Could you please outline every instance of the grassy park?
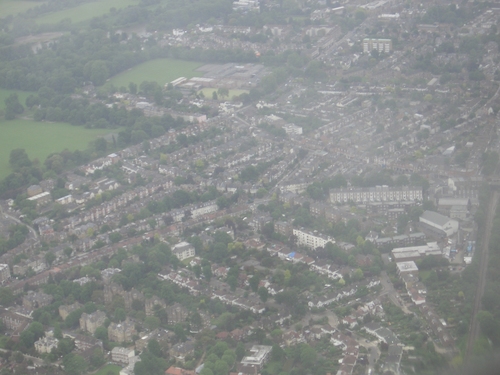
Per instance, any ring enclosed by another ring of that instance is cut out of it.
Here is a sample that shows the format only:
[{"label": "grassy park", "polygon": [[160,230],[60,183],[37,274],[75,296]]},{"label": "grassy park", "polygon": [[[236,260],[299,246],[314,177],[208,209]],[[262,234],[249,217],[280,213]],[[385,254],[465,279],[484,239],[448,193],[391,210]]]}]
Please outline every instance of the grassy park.
[{"label": "grassy park", "polygon": [[118,375],[121,369],[121,367],[116,365],[111,365],[111,364],[105,366],[95,373],[94,375],[108,375],[110,372],[114,374],[114,375]]},{"label": "grassy park", "polygon": [[56,24],[65,19],[70,19],[73,24],[83,22],[91,19],[95,17],[99,17],[110,12],[111,8],[119,9],[138,4],[140,0],[100,0],[81,4],[75,7],[70,8],[40,16],[36,20],[38,24]]},{"label": "grassy park", "polygon": [[[229,95],[226,97],[220,97],[217,99],[222,100],[231,100],[233,97],[238,96],[244,93],[249,93],[249,91],[248,90],[234,89],[230,89],[229,91]],[[216,88],[203,88],[203,89],[199,91],[202,92],[205,97],[206,98],[211,99],[214,92],[218,93]]]},{"label": "grassy park", "polygon": [[108,129],[88,129],[64,123],[36,122],[28,119],[17,119],[10,121],[6,121],[2,119],[0,122],[0,151],[0,178],[3,178],[10,173],[9,162],[10,151],[17,148],[24,148],[31,159],[37,158],[42,164],[48,155],[54,152],[59,152],[65,149],[74,150],[78,149],[83,150],[87,148],[89,142],[99,137],[117,131]]},{"label": "grassy park", "polygon": [[113,77],[108,81],[116,87],[127,87],[130,82],[136,83],[138,85],[144,81],[153,81],[163,86],[163,85],[172,81],[180,77],[184,77],[189,78],[203,75],[203,73],[195,70],[204,64],[194,62],[164,58],[149,61],[138,65]]},{"label": "grassy park", "polygon": [[12,15],[16,15],[26,11],[37,6],[43,5],[45,2],[36,1],[14,0],[0,0],[0,18],[6,17]]}]

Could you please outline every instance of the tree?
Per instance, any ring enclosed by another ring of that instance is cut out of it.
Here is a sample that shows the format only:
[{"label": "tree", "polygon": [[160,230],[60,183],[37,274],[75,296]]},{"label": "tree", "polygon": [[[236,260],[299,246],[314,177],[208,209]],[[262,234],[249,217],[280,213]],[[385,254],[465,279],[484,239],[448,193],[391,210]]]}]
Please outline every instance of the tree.
[{"label": "tree", "polygon": [[304,368],[311,368],[315,365],[317,355],[315,349],[310,346],[306,344],[304,344],[301,349],[300,356],[300,360]]},{"label": "tree", "polygon": [[95,150],[100,153],[106,153],[107,149],[107,141],[103,138],[98,138],[95,142]]},{"label": "tree", "polygon": [[226,88],[225,88],[222,87],[217,90],[217,95],[220,97],[224,98],[229,96],[229,90]]},{"label": "tree", "polygon": [[130,82],[128,86],[129,88],[129,92],[134,95],[137,93],[137,84],[132,82]]},{"label": "tree", "polygon": [[109,240],[113,243],[116,243],[122,240],[122,235],[118,232],[114,232],[108,235]]},{"label": "tree", "polygon": [[156,356],[148,350],[145,350],[141,356],[141,361],[137,362],[134,367],[134,373],[137,374],[159,375],[163,375],[165,370],[167,369],[167,362],[163,359]]},{"label": "tree", "polygon": [[202,267],[203,274],[207,282],[210,282],[212,276],[212,272],[210,264],[209,264]]},{"label": "tree", "polygon": [[101,326],[95,330],[94,336],[98,339],[102,341],[107,341],[108,339],[108,331],[105,327]]},{"label": "tree", "polygon": [[68,375],[81,375],[86,373],[87,367],[87,363],[83,357],[74,353],[70,353],[63,357],[63,364],[65,371]]},{"label": "tree", "polygon": [[15,118],[17,114],[20,114],[24,112],[24,108],[20,102],[19,101],[18,94],[14,93],[9,95],[9,97],[5,99],[5,119],[7,120],[11,120]]},{"label": "tree", "polygon": [[0,288],[0,305],[4,306],[4,307],[8,306],[14,302],[15,298],[13,293],[11,289],[9,288]]},{"label": "tree", "polygon": [[65,255],[69,258],[70,258],[73,251],[73,249],[69,247],[66,247],[63,251]]},{"label": "tree", "polygon": [[213,91],[212,95],[212,99],[214,100],[218,100],[218,96],[216,91]]},{"label": "tree", "polygon": [[56,259],[56,255],[52,252],[51,253],[50,251],[45,254],[45,260],[48,265],[51,266],[55,259]]},{"label": "tree", "polygon": [[103,365],[106,361],[106,360],[101,349],[96,347],[93,351],[91,355],[90,360],[89,362],[92,368],[96,369]]},{"label": "tree", "polygon": [[146,316],[144,323],[146,328],[147,328],[151,331],[152,331],[160,326],[160,320],[158,317],[154,316],[148,316],[147,318]]},{"label": "tree", "polygon": [[215,364],[214,373],[214,375],[227,375],[229,371],[229,367],[227,363],[226,362],[222,360],[218,360]]},{"label": "tree", "polygon": [[235,350],[236,358],[239,362],[244,356],[246,351],[245,347],[243,343],[239,342],[237,345]]},{"label": "tree", "polygon": [[10,152],[9,163],[10,165],[13,170],[17,170],[23,167],[28,167],[32,165],[32,163],[29,158],[25,150],[26,149],[14,149]]},{"label": "tree", "polygon": [[155,356],[158,357],[162,357],[162,350],[160,345],[157,340],[153,339],[149,341],[147,347],[150,352]]},{"label": "tree", "polygon": [[352,279],[357,281],[361,280],[364,276],[364,275],[363,271],[359,268],[358,268],[353,272]]},{"label": "tree", "polygon": [[267,288],[263,287],[260,287],[258,290],[259,298],[260,296],[261,301],[265,303],[267,301],[269,292],[268,292]]},{"label": "tree", "polygon": [[253,292],[257,292],[260,281],[260,277],[257,275],[253,275],[252,278],[249,279],[249,283],[250,287]]}]

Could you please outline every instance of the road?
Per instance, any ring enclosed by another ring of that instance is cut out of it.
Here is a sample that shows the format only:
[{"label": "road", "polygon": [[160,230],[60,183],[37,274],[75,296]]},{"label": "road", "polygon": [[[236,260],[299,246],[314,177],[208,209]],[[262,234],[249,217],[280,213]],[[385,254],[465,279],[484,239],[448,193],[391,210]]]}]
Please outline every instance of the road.
[{"label": "road", "polygon": [[4,210],[1,204],[0,205],[0,215],[2,215],[7,219],[9,219],[17,223],[17,224],[24,225],[28,228],[33,239],[38,240],[38,234],[35,229],[27,225],[17,218],[4,212]]},{"label": "road", "polygon": [[486,282],[486,277],[489,254],[489,245],[493,222],[500,193],[495,190],[491,195],[488,207],[487,218],[483,240],[481,245],[479,277],[472,316],[472,320],[469,332],[466,351],[466,359],[470,359],[473,351],[474,344],[478,337],[480,332],[480,327],[477,315],[481,307],[481,302]]},{"label": "road", "polygon": [[380,276],[381,284],[383,288],[379,296],[387,295],[388,297],[394,304],[402,309],[405,314],[411,314],[412,312],[408,310],[408,308],[400,301],[398,292],[395,289],[389,277],[386,272],[387,271],[382,271]]}]

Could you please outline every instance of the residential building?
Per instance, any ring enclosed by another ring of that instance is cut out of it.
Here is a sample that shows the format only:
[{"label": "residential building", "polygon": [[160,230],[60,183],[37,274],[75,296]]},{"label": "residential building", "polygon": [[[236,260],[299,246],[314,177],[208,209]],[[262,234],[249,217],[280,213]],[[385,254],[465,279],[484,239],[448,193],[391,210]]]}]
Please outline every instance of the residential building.
[{"label": "residential building", "polygon": [[79,321],[81,330],[89,332],[92,334],[94,334],[97,328],[104,325],[106,318],[106,314],[102,311],[98,310],[93,313],[89,314],[85,313],[82,314]]},{"label": "residential building", "polygon": [[174,333],[161,328],[159,328],[154,330],[148,334],[143,336],[139,339],[135,341],[135,347],[137,351],[141,351],[146,348],[150,340],[155,339],[159,343],[162,348],[168,348],[170,341],[174,335]]},{"label": "residential building", "polygon": [[29,316],[25,315],[26,314],[21,315],[13,311],[5,309],[0,309],[0,319],[4,324],[6,329],[12,332],[12,336],[16,336],[20,334],[28,325],[33,320]]},{"label": "residential building", "polygon": [[185,321],[189,314],[189,311],[184,307],[178,303],[175,303],[174,305],[166,307],[166,311],[168,319],[168,324],[173,325],[173,324],[182,323]]},{"label": "residential building", "polygon": [[399,276],[406,274],[417,274],[418,272],[418,268],[415,263],[414,261],[408,261],[404,262],[400,262],[396,264],[397,268],[397,272]]},{"label": "residential building", "polygon": [[186,357],[194,353],[194,345],[195,344],[190,341],[186,341],[186,342],[177,344],[172,347],[169,352],[170,356],[174,358],[178,361],[182,363],[184,363],[186,359]]},{"label": "residential building", "polygon": [[147,316],[152,316],[155,314],[155,310],[159,308],[164,309],[167,307],[165,301],[160,298],[156,296],[152,296],[154,297],[145,300],[145,312]]},{"label": "residential building", "polygon": [[165,375],[196,375],[196,371],[186,370],[178,367],[172,366],[165,371]]},{"label": "residential building", "polygon": [[398,201],[421,201],[423,198],[422,187],[390,187],[386,185],[379,186],[368,188],[343,188],[330,190],[330,199],[331,203],[345,203],[351,201],[355,203],[382,202],[391,201],[395,202]]},{"label": "residential building", "polygon": [[172,253],[181,261],[182,261],[188,258],[193,257],[196,255],[194,246],[190,244],[187,242],[183,241],[175,245],[172,249]]},{"label": "residential building", "polygon": [[34,343],[35,350],[39,353],[41,354],[46,353],[50,353],[53,349],[57,348],[59,340],[53,337],[49,336],[45,336]]},{"label": "residential building", "polygon": [[313,250],[319,247],[323,247],[329,242],[335,243],[334,239],[328,236],[324,236],[316,232],[306,231],[302,229],[293,229],[293,235],[296,236],[298,246],[304,246],[313,249]]},{"label": "residential building", "polygon": [[68,315],[73,312],[81,308],[82,306],[80,303],[76,302],[70,305],[61,305],[59,308],[59,314],[64,321]]},{"label": "residential building", "polygon": [[268,360],[272,350],[272,346],[262,345],[255,345],[250,349],[251,355],[244,357],[241,361],[242,366],[247,366],[256,367],[260,371]]},{"label": "residential building", "polygon": [[130,361],[135,355],[135,350],[122,347],[114,347],[111,351],[111,358],[113,362],[120,364],[128,365]]},{"label": "residential building", "polygon": [[23,307],[33,310],[42,307],[49,305],[53,300],[53,296],[40,292],[29,291],[27,295],[23,297],[22,301]]},{"label": "residential building", "polygon": [[366,53],[370,53],[374,50],[378,51],[379,53],[383,52],[386,53],[390,53],[392,50],[392,40],[390,39],[380,39],[370,38],[367,38],[363,39],[363,52]]},{"label": "residential building", "polygon": [[11,277],[10,269],[8,265],[9,264],[0,264],[0,283],[2,284],[6,281]]},{"label": "residential building", "polygon": [[135,324],[131,321],[127,319],[128,320],[118,323],[111,323],[108,328],[108,336],[109,340],[117,342],[129,342],[133,341],[132,337],[138,333],[135,328]]}]

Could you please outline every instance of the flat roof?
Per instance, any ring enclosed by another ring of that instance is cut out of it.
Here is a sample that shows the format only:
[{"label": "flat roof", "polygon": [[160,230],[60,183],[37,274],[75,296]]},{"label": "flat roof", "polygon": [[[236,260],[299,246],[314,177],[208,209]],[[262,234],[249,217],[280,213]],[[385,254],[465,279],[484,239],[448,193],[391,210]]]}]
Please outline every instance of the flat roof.
[{"label": "flat roof", "polygon": [[403,272],[418,272],[418,268],[415,262],[413,261],[409,261],[405,262],[400,262],[396,264],[397,267],[400,273]]}]

